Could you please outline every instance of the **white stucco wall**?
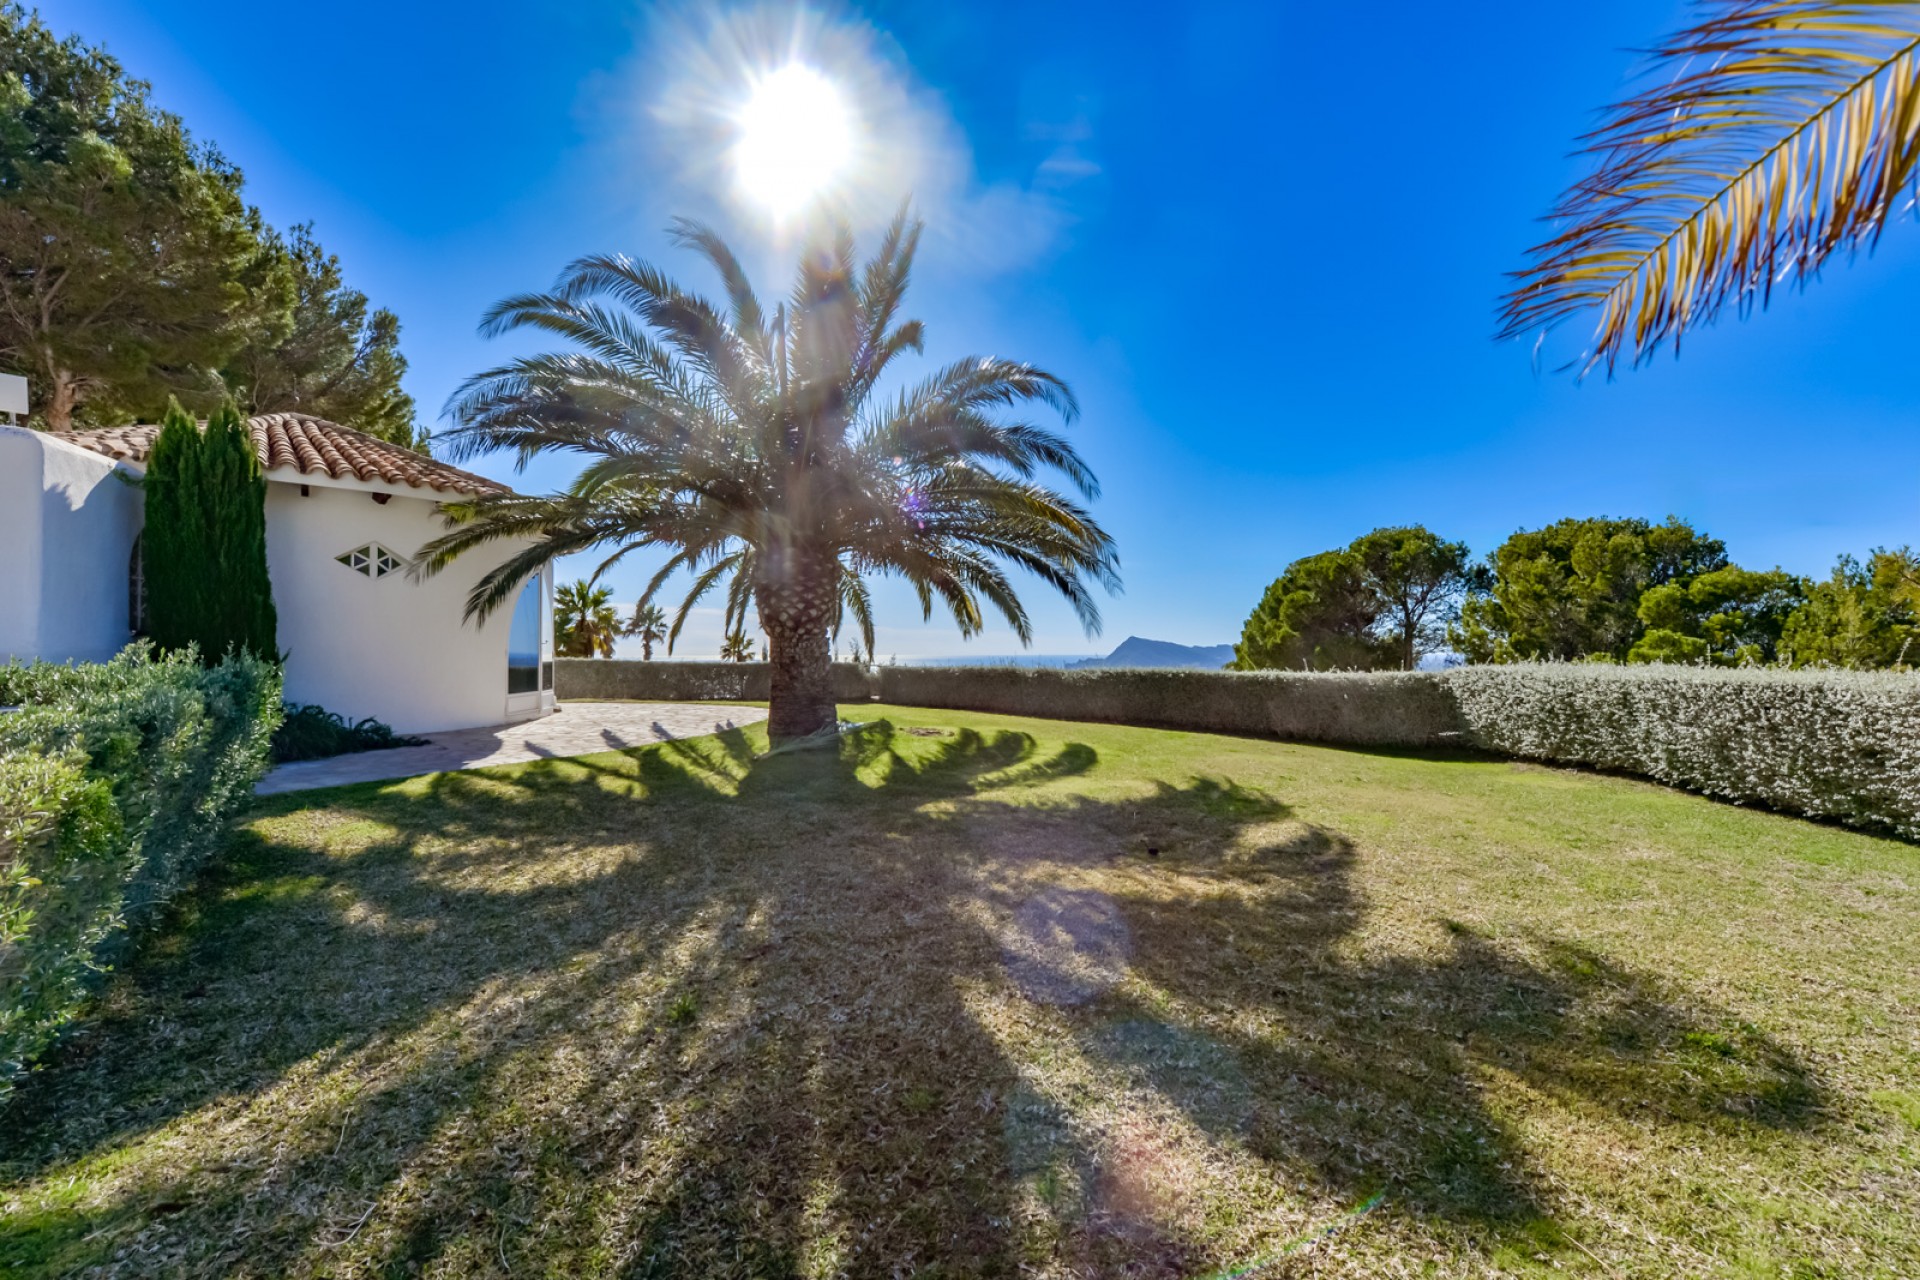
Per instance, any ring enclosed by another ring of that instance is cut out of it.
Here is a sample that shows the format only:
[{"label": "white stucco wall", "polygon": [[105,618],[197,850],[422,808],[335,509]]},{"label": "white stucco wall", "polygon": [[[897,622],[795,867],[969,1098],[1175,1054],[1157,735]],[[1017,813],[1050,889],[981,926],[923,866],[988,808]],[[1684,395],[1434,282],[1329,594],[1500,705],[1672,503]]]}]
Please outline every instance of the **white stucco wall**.
[{"label": "white stucco wall", "polygon": [[46,658],[57,661],[103,661],[119,651],[132,638],[128,605],[128,572],[131,552],[142,523],[143,495],[115,472],[120,469],[106,457],[23,428],[0,426],[0,660]]},{"label": "white stucco wall", "polygon": [[[292,702],[317,703],[352,720],[373,715],[400,731],[414,733],[496,724],[528,713],[523,700],[509,713],[505,663],[512,601],[480,624],[463,621],[465,596],[479,576],[519,548],[505,543],[471,553],[437,576],[416,582],[402,571],[374,580],[337,561],[339,555],[373,542],[405,560],[444,529],[432,499],[388,487],[388,502],[376,504],[368,487],[305,478],[285,477],[270,473],[267,502],[268,556],[278,618],[279,645],[287,657],[285,697]],[[539,710],[552,710],[550,691]]]},{"label": "white stucco wall", "polygon": [[[271,472],[266,505],[269,566],[278,617],[278,644],[287,658],[285,694],[290,701],[317,703],[352,720],[372,716],[412,734],[493,724],[553,710],[552,691],[508,698],[506,669],[512,600],[480,626],[463,621],[465,596],[478,577],[519,549],[509,542],[475,552],[434,578],[417,583],[401,571],[375,580],[337,562],[343,552],[375,542],[404,560],[443,530],[432,491]],[[128,575],[131,552],[143,521],[143,495],[120,476],[141,470],[27,429],[0,426],[0,660],[105,661],[131,640]],[[551,659],[550,614],[543,624],[542,655]]]}]

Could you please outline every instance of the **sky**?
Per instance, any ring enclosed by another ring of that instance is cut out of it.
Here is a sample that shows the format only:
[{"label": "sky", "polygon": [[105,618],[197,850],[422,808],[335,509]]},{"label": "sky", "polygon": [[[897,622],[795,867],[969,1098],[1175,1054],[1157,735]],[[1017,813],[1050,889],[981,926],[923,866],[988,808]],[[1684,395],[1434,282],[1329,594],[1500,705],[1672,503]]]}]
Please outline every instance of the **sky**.
[{"label": "sky", "polygon": [[[246,173],[248,198],[277,226],[310,221],[353,285],[401,317],[410,390],[430,427],[461,380],[528,345],[477,335],[482,310],[505,294],[543,287],[575,256],[614,251],[653,261],[703,292],[718,285],[662,233],[675,214],[707,218],[742,252],[766,297],[786,291],[792,230],[739,193],[725,121],[761,65],[800,53],[843,85],[865,157],[848,199],[863,232],[907,195],[929,226],[908,310],[928,323],[926,367],[972,353],[1029,360],[1066,378],[1083,406],[1071,433],[1103,484],[1095,513],[1118,540],[1124,583],[1095,639],[1036,583],[1027,591],[1038,654],[1104,653],[1130,634],[1199,645],[1233,641],[1263,589],[1290,562],[1383,525],[1421,523],[1484,554],[1512,532],[1569,516],[1680,516],[1724,540],[1737,563],[1824,575],[1839,553],[1920,541],[1920,401],[1913,319],[1920,296],[1920,225],[1895,225],[1875,252],[1747,320],[1726,319],[1645,368],[1581,380],[1536,360],[1531,344],[1493,340],[1495,302],[1558,194],[1584,171],[1574,140],[1646,70],[1638,50],[1685,22],[1682,0],[1350,4],[884,3],[822,7],[523,3],[262,5],[221,0],[53,0],[43,17],[106,48]],[[877,590],[880,658],[1016,653],[1004,626],[966,643],[898,586]],[[472,467],[528,491],[564,485],[571,464],[545,459],[519,474],[498,457]],[[617,600],[630,603],[665,554],[638,553],[608,576]],[[692,618],[679,654],[711,657],[719,637],[717,610]]]}]

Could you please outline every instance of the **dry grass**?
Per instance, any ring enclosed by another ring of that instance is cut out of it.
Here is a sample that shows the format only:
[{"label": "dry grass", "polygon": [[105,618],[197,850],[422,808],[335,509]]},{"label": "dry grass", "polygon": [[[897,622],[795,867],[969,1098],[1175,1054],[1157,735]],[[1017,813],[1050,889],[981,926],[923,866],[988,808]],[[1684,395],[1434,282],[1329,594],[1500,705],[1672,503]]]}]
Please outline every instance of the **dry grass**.
[{"label": "dry grass", "polygon": [[1920,908],[1913,846],[1728,807],[1629,781],[1477,760],[1375,754],[1144,730],[884,708],[890,721],[833,755],[754,758],[755,733],[263,802],[219,873],[113,989],[96,1016],[0,1118],[0,1268],[10,1275],[509,1276],[1906,1275],[1920,1273]]}]

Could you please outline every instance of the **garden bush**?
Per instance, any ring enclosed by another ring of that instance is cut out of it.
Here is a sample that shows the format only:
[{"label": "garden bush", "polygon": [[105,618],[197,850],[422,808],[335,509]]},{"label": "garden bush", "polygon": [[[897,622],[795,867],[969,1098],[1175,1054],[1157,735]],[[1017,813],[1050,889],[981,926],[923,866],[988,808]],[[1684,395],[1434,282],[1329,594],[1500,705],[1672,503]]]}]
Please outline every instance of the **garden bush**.
[{"label": "garden bush", "polygon": [[1731,669],[1674,665],[1518,664],[1460,668],[1445,675],[1474,744],[1508,755],[1628,772],[1705,794],[1920,837],[1920,677],[1909,673],[1826,670]]},{"label": "garden bush", "polygon": [[[769,666],[765,663],[607,660],[583,658],[560,658],[555,661],[555,691],[558,698],[573,700],[700,701],[766,701],[769,696]],[[866,701],[877,692],[877,680],[867,668],[855,663],[834,663],[833,668],[834,696],[841,701]]]},{"label": "garden bush", "polygon": [[104,664],[0,667],[0,704],[19,708],[0,715],[0,1100],[76,1012],[132,933],[193,876],[222,840],[228,819],[247,799],[266,763],[269,739],[280,715],[280,675],[275,665],[242,654],[205,669],[191,648],[155,661],[143,642]]},{"label": "garden bush", "polygon": [[397,733],[388,725],[370,716],[353,723],[317,704],[288,704],[283,708],[283,716],[272,737],[271,758],[277,763],[318,759],[359,752],[425,744],[425,738]]},{"label": "garden bush", "polygon": [[1463,728],[1442,677],[1433,673],[1388,673],[1234,672],[1138,669],[1076,670],[992,667],[880,667],[878,696],[887,703],[1204,731],[1278,736],[1283,738],[1360,745],[1426,746],[1460,742]]}]

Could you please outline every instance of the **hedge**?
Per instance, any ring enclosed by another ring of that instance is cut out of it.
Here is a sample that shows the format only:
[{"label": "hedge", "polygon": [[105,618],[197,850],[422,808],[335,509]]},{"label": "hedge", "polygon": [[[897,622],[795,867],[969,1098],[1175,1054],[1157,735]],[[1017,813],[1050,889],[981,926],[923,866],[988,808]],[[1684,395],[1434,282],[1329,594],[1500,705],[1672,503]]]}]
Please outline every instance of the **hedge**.
[{"label": "hedge", "polygon": [[[575,700],[696,701],[766,701],[769,696],[769,664],[763,663],[610,660],[585,658],[560,658],[555,661],[555,690],[557,698]],[[878,691],[877,681],[865,667],[850,663],[833,664],[834,696],[841,701],[867,701]]]},{"label": "hedge", "polygon": [[[972,667],[883,667],[870,671],[845,663],[836,667],[836,695],[844,700],[1263,736],[1361,746],[1470,746],[1513,756],[1627,772],[1706,794],[1920,838],[1920,676],[1911,673],[1709,668],[1667,665],[1519,664],[1469,667],[1430,673],[1310,673]],[[659,663],[577,660],[559,663],[558,696],[683,700],[765,699],[765,664]]]},{"label": "hedge", "polygon": [[104,664],[0,666],[0,704],[20,708],[0,714],[0,1101],[71,1019],[136,930],[194,875],[222,840],[228,819],[246,802],[265,765],[270,737],[281,713],[279,668],[244,655],[204,669],[191,648],[155,662],[143,642]]},{"label": "hedge", "polygon": [[1519,664],[1462,668],[1445,674],[1476,745],[1505,754],[1627,772],[1716,797],[1920,837],[1920,677],[1912,673],[1710,668],[1675,665]]},{"label": "hedge", "polygon": [[1356,745],[1428,746],[1460,743],[1462,726],[1441,677],[1431,673],[1382,673],[1225,672],[1137,669],[1097,669],[880,667],[878,698],[886,703],[1253,735]]}]

